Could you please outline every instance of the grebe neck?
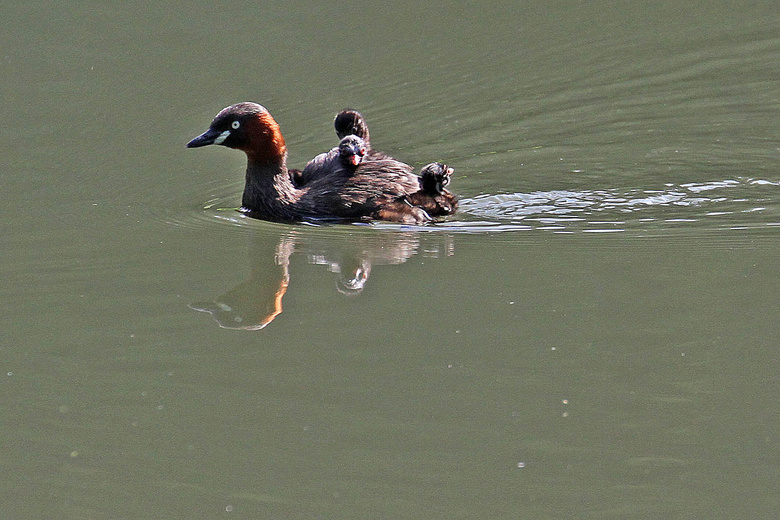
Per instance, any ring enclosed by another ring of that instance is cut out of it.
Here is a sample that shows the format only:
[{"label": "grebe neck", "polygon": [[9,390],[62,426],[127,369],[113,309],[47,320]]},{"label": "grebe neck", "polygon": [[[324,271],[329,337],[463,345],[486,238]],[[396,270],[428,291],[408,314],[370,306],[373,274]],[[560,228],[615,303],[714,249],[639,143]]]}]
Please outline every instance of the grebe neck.
[{"label": "grebe neck", "polygon": [[252,213],[262,216],[279,219],[284,218],[290,218],[290,205],[294,204],[300,195],[299,190],[294,187],[290,178],[286,163],[286,154],[273,160],[255,161],[252,156],[248,154],[248,162],[246,172],[246,180],[242,200],[242,208]]}]

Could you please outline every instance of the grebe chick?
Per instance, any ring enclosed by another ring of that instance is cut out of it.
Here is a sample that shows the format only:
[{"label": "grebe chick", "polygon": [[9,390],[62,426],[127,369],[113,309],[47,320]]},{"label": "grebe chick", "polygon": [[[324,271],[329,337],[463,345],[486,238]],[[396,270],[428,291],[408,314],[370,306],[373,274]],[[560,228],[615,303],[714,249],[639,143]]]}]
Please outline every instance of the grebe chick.
[{"label": "grebe chick", "polygon": [[355,135],[363,139],[367,149],[367,159],[372,160],[391,159],[392,157],[385,153],[373,149],[371,142],[369,130],[365,120],[361,114],[357,111],[352,109],[345,109],[338,113],[334,120],[334,125],[338,138],[341,139],[349,135]]},{"label": "grebe chick", "polygon": [[444,188],[449,184],[453,169],[439,162],[426,165],[421,171],[421,176],[419,180],[420,186],[420,190],[407,197],[408,202],[414,206],[422,208],[431,216],[440,216],[449,215],[455,212],[458,206],[457,197]]},{"label": "grebe chick", "polygon": [[307,163],[303,171],[290,169],[293,182],[297,187],[301,187],[317,176],[333,174],[339,172],[345,175],[352,175],[364,159],[367,152],[366,145],[362,138],[354,135],[348,135],[341,140],[338,146],[327,152],[321,153]]}]

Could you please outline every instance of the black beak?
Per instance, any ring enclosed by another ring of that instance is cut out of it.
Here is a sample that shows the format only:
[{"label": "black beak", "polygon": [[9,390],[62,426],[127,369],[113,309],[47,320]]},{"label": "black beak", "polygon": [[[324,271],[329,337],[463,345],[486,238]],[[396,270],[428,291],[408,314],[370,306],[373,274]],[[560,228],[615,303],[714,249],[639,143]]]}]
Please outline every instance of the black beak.
[{"label": "black beak", "polygon": [[210,128],[210,129],[188,142],[186,146],[190,148],[200,147],[214,144],[215,139],[219,137],[220,133]]}]

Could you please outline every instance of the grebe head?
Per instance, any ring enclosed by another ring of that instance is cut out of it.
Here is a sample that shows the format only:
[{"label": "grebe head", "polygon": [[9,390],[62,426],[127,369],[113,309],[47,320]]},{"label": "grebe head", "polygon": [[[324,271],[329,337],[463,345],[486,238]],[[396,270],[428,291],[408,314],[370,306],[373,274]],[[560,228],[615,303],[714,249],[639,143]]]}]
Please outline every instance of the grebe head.
[{"label": "grebe head", "polygon": [[338,138],[341,139],[349,135],[355,135],[366,141],[370,139],[368,128],[361,114],[355,110],[349,109],[343,109],[336,117],[334,121],[334,125]]},{"label": "grebe head", "polygon": [[367,152],[367,148],[363,139],[355,135],[348,135],[341,140],[339,144],[339,155],[342,161],[349,165],[356,167],[362,162]]},{"label": "grebe head", "polygon": [[427,193],[441,193],[445,186],[449,184],[451,175],[454,170],[439,162],[427,164],[421,171],[421,176],[420,180],[421,188]]},{"label": "grebe head", "polygon": [[286,146],[278,124],[266,109],[261,105],[249,102],[244,102],[229,106],[219,112],[213,120],[207,131],[187,143],[187,147],[193,148],[211,145],[220,145],[244,151],[252,162],[269,162],[283,159],[286,154]]}]

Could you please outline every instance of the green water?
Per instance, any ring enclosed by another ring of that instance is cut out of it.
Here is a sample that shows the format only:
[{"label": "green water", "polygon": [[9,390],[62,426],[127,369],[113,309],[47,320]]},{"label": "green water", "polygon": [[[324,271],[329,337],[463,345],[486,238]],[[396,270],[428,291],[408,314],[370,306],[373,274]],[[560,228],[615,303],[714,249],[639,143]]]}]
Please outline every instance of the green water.
[{"label": "green water", "polygon": [[[246,518],[621,518],[774,518],[778,509],[777,351],[780,335],[780,174],[778,170],[780,18],[773,3],[598,2],[370,4],[251,3],[211,4],[10,4],[3,18],[2,80],[3,301],[0,334],[0,518]],[[240,100],[262,102],[280,123],[295,167],[335,144],[332,116],[347,105],[365,113],[375,146],[416,166],[440,159],[456,169],[450,188],[461,196],[462,211],[454,220],[421,230],[394,225],[314,227],[252,221],[233,211],[241,199],[244,159],[231,149],[184,149],[222,107]]]}]

